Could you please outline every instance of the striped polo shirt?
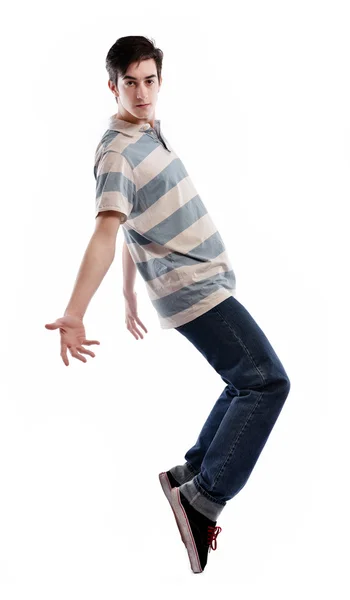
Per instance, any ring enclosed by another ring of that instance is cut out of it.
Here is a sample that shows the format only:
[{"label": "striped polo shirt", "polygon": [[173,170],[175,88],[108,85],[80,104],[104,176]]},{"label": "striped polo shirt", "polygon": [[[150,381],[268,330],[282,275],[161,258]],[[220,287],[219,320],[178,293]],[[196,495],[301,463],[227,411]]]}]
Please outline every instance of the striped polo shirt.
[{"label": "striped polo shirt", "polygon": [[180,326],[203,314],[230,296],[235,296],[236,278],[222,238],[196,190],[184,165],[161,131],[160,120],[154,120],[154,129],[149,123],[136,124],[120,119],[113,115],[96,149],[94,171],[96,182],[96,195],[95,218],[100,211],[115,210],[122,214],[121,225],[128,248],[138,270],[145,282],[149,297],[158,315],[161,328],[166,329]]}]

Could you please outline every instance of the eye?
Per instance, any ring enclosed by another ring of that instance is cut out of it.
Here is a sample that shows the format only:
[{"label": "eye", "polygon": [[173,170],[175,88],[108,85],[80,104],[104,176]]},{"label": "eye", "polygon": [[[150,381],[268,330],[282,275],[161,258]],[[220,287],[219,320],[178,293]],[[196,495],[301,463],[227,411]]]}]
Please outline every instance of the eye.
[{"label": "eye", "polygon": [[[133,84],[136,83],[132,81],[128,81],[126,85],[129,86],[129,84]],[[146,82],[154,84],[154,80],[149,80]]]}]

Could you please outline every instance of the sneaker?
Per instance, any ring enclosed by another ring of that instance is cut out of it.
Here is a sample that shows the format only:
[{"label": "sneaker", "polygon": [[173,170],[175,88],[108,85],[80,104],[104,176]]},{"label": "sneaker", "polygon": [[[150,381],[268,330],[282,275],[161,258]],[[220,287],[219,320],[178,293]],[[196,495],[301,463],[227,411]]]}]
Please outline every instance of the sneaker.
[{"label": "sneaker", "polygon": [[178,523],[176,515],[172,506],[171,497],[171,492],[172,488],[179,487],[180,483],[176,481],[172,474],[171,475],[170,471],[160,473],[159,478],[163,491],[168,500],[171,507],[173,511],[176,522],[178,526],[182,541],[185,544],[184,538]]},{"label": "sneaker", "polygon": [[159,479],[163,490],[169,502],[170,502],[170,493],[172,488],[175,487],[179,487],[180,483],[175,480],[169,469],[169,471],[160,473],[159,475]]},{"label": "sneaker", "polygon": [[200,573],[204,570],[207,563],[208,553],[212,550],[216,550],[217,546],[216,537],[222,531],[221,527],[216,526],[216,521],[213,521],[193,508],[177,487],[172,487],[170,493],[170,500],[183,543],[185,544],[188,554],[192,571],[195,573]]}]

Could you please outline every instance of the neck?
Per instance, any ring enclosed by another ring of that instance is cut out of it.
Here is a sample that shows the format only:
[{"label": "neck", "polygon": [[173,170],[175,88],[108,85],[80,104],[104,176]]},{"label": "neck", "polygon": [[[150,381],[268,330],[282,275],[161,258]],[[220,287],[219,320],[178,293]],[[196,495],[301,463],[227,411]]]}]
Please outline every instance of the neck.
[{"label": "neck", "polygon": [[155,118],[155,111],[151,114],[149,118],[143,118],[139,119],[124,109],[118,109],[116,116],[119,119],[129,122],[142,125],[143,124],[148,123],[150,124],[152,128],[154,128]]}]

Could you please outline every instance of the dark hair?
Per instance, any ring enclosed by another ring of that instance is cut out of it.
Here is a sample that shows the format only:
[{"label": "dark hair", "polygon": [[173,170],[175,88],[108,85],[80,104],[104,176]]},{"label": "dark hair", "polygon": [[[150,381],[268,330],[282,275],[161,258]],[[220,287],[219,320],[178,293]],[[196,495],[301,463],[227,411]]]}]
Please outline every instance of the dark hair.
[{"label": "dark hair", "polygon": [[138,64],[143,60],[154,59],[156,64],[158,80],[159,82],[161,74],[163,57],[163,53],[161,49],[155,47],[154,40],[141,36],[126,36],[118,39],[109,50],[106,59],[106,68],[110,79],[117,87],[118,75],[124,76],[130,64],[134,62]]}]

